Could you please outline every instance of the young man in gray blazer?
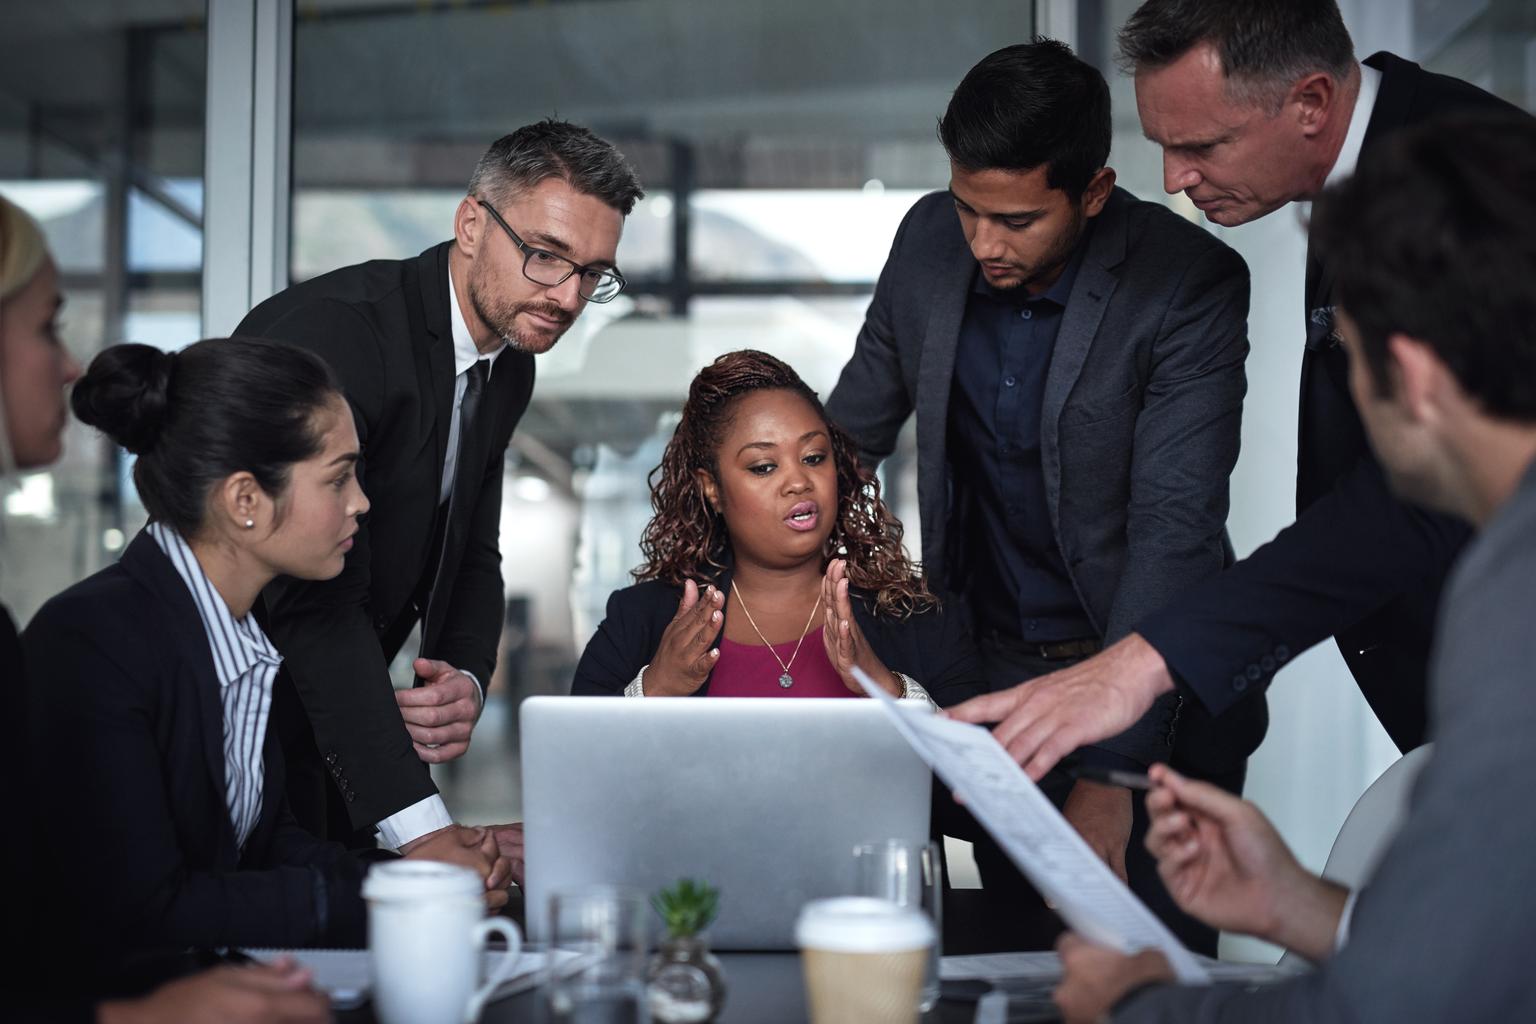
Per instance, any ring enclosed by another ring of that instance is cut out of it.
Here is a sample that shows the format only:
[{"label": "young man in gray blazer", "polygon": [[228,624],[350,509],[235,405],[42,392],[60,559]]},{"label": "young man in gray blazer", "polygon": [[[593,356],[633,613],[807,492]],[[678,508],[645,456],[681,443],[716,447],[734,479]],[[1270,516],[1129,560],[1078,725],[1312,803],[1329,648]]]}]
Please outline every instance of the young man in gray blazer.
[{"label": "young man in gray blazer", "polygon": [[[991,53],[963,78],[939,125],[951,166],[950,189],[919,200],[898,231],[852,357],[827,404],[829,415],[854,436],[870,466],[891,453],[908,415],[916,413],[923,564],[937,588],[963,596],[974,617],[987,685],[997,690],[1061,668],[1124,636],[1138,619],[1232,560],[1225,533],[1229,476],[1238,454],[1249,278],[1242,259],[1215,238],[1163,208],[1117,189],[1108,159],[1111,133],[1109,90],[1101,74],[1055,41],[1040,40]],[[1057,774],[1042,783],[1090,844],[1171,920],[1176,916],[1137,842],[1125,860],[1134,820],[1130,792]],[[1125,733],[1079,753],[1081,761],[1135,770],[1186,752],[1172,743],[1177,701],[1157,706]],[[1191,724],[1190,771],[1239,791],[1245,762],[1198,744],[1198,726]],[[1008,891],[1017,875],[988,842],[976,851],[987,888]],[[1214,951],[1214,934],[1179,929],[1192,944]],[[1261,735],[1266,722],[1259,702],[1252,728]]]},{"label": "young man in gray blazer", "polygon": [[1316,971],[1267,988],[1140,985],[1172,979],[1160,954],[1126,957],[1072,938],[1062,944],[1068,975],[1057,996],[1068,1022],[1113,1020],[1133,1024],[1305,1021],[1396,1024],[1536,1021],[1536,856],[1536,807],[1529,794],[1536,726],[1536,632],[1531,629],[1536,579],[1536,120],[1505,118],[1437,122],[1402,133],[1363,155],[1354,178],[1325,194],[1314,210],[1312,246],[1336,268],[1337,321],[1349,362],[1349,389],[1392,488],[1401,497],[1469,523],[1478,532],[1453,569],[1438,613],[1430,669],[1430,757],[1413,788],[1407,818],[1367,883],[1355,895],[1303,871],[1256,808],[1158,769],[1150,844],[1182,905],[1215,924],[1288,946],[1319,965]]}]

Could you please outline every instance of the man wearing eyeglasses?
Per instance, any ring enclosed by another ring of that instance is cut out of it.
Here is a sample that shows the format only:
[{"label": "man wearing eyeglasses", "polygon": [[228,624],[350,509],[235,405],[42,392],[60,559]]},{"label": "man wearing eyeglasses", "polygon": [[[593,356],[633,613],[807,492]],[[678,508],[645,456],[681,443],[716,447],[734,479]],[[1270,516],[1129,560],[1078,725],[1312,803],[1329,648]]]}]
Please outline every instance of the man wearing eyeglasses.
[{"label": "man wearing eyeglasses", "polygon": [[[341,269],[292,287],[256,306],[236,331],[309,347],[327,359],[344,386],[365,452],[357,471],[373,505],[337,578],[321,582],[280,578],[266,590],[260,614],[285,660],[271,710],[288,762],[290,800],[301,823],[322,834],[366,845],[376,827],[382,844],[401,851],[454,824],[426,768],[459,757],[467,749],[496,658],[505,605],[498,548],[504,451],[532,393],[535,355],[549,351],[590,302],[609,302],[625,287],[615,257],[625,218],[643,193],[633,170],[612,145],[574,124],[547,119],[496,140],[479,162],[453,220],[454,237],[412,259],[374,261]],[[422,629],[415,688],[394,692],[387,667],[418,622]]]}]

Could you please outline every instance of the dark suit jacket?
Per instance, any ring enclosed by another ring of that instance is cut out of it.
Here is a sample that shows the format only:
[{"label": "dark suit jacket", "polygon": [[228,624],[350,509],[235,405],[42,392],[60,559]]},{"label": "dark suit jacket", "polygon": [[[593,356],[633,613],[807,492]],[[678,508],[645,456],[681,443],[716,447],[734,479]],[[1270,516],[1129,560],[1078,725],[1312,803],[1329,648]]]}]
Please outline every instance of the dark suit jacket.
[{"label": "dark suit jacket", "polygon": [[[1247,341],[1248,275],[1242,259],[1219,240],[1164,209],[1116,188],[1095,224],[1062,321],[1047,378],[1041,427],[1043,467],[1054,533],[1084,609],[1106,642],[1124,637],[1141,617],[1231,561],[1225,530],[1229,477],[1238,453]],[[966,551],[956,521],[946,435],[956,347],[975,265],[947,192],[920,199],[899,228],[854,352],[827,404],[829,416],[853,435],[871,467],[893,451],[900,428],[914,409],[917,417],[918,489],[924,567],[940,589],[964,591]],[[1123,736],[1100,745],[1145,763],[1167,757],[1171,699]],[[1260,703],[1253,728],[1261,736],[1265,723]]]},{"label": "dark suit jacket", "polygon": [[[1464,524],[1397,501],[1371,451],[1348,390],[1346,353],[1330,338],[1332,307],[1328,270],[1309,260],[1307,303],[1310,341],[1302,368],[1297,521],[1229,571],[1184,595],[1137,627],[1165,657],[1177,677],[1213,713],[1220,714],[1247,695],[1265,688],[1286,660],[1333,634],[1368,703],[1400,749],[1407,751],[1423,742],[1426,730],[1426,669],[1435,608],[1447,570],[1469,535]],[[1424,71],[1415,64],[1383,52],[1365,61],[1383,74],[1363,145],[1366,150],[1400,129],[1449,112],[1516,109],[1466,83]]]},{"label": "dark suit jacket", "polygon": [[[320,582],[279,579],[265,591],[264,627],[286,660],[282,690],[291,685],[302,702],[310,730],[284,728],[284,740],[297,776],[294,798],[304,823],[320,828],[317,805],[325,793],[341,798],[352,828],[362,829],[436,792],[426,767],[415,754],[394,699],[387,667],[418,620],[423,619],[422,656],[447,661],[489,685],[502,625],[504,597],[498,549],[504,453],[512,432],[529,402],[534,380],[533,357],[508,349],[497,358],[481,402],[480,464],[465,470],[480,483],[472,501],[453,509],[451,524],[441,523],[439,498],[455,381],[447,267],[451,241],[404,261],[375,261],[341,269],[295,286],[258,305],[236,330],[305,346],[326,359],[342,381],[365,452],[358,474],[372,506],[339,577]],[[282,721],[293,720],[291,690]]]},{"label": "dark suit jacket", "polygon": [[359,889],[363,865],[338,844],[322,842],[296,825],[286,806],[282,752],[270,728],[264,745],[264,807],[242,854],[226,807],[221,690],[199,613],[185,584],[150,535],[140,533],[119,562],[50,599],[22,635],[31,674],[31,755],[48,769],[33,775],[42,879],[48,923],[61,932],[52,948],[81,952],[57,959],[107,972],[123,954],[151,947],[362,945],[365,915]]},{"label": "dark suit jacket", "polygon": [[[21,1001],[16,1011],[23,1020],[44,1020],[46,1011],[57,1011],[60,1019],[90,1020],[85,1007],[70,1006],[61,1000],[56,1007],[44,1002],[44,993],[36,991],[39,971],[44,964],[36,931],[46,905],[38,885],[24,882],[15,885],[4,919],[5,948],[14,952],[0,961],[0,989]],[[21,643],[9,609],[0,604],[0,664],[4,665],[8,682],[5,689],[6,703],[23,726],[23,740],[29,736],[30,697]],[[25,803],[28,816],[0,846],[0,868],[7,877],[24,880],[35,879],[44,859],[31,803]],[[27,745],[23,742],[23,753],[12,770],[17,793],[32,793],[36,759],[26,755]],[[76,1011],[71,1019],[64,1011],[71,1009]]]},{"label": "dark suit jacket", "polygon": [[[940,706],[949,706],[982,692],[974,647],[962,618],[937,608],[902,619],[875,613],[871,594],[856,589],[851,592],[854,617],[874,653],[893,671],[899,671],[917,680]],[[682,597],[682,588],[665,582],[648,581],[613,592],[608,602],[606,615],[578,662],[572,689],[572,695],[618,695],[652,659]],[[728,591],[732,574],[728,568],[713,579],[717,586]],[[707,696],[709,684],[708,678],[695,696]]]}]

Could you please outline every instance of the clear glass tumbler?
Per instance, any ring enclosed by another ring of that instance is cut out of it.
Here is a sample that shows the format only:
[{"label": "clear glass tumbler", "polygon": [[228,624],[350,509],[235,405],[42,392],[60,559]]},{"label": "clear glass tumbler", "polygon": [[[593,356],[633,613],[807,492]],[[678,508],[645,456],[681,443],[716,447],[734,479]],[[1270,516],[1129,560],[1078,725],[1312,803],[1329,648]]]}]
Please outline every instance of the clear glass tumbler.
[{"label": "clear glass tumbler", "polygon": [[557,891],[549,897],[549,960],[543,985],[550,1019],[555,1024],[647,1024],[646,973],[649,952],[647,910],[643,896],[635,891],[609,887],[587,887]]},{"label": "clear glass tumbler", "polygon": [[860,844],[854,850],[854,895],[870,896],[888,900],[904,907],[920,910],[930,918],[936,934],[923,982],[921,1011],[927,1013],[937,1004],[939,997],[939,962],[942,955],[942,872],[938,846],[933,842],[909,843],[901,840],[890,839]]}]

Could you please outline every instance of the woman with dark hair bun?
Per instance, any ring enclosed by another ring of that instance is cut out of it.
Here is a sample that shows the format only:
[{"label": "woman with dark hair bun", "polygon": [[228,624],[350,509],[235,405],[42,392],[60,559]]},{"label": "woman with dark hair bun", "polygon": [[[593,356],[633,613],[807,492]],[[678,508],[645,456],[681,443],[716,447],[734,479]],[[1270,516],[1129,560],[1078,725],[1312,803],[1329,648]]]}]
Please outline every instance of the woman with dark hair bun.
[{"label": "woman with dark hair bun", "polygon": [[849,697],[864,696],[851,671],[857,665],[895,696],[919,697],[946,706],[980,692],[972,646],[957,616],[946,616],[903,549],[901,526],[883,502],[875,476],[858,465],[855,445],[828,419],[817,396],[788,365],[768,354],[747,350],[723,355],[695,377],[678,426],[652,479],[653,517],[642,538],[645,563],[633,573],[638,583],[610,596],[606,617],[579,661],[572,693],[592,695]]},{"label": "woman with dark hair bun", "polygon": [[[108,971],[122,953],[159,947],[362,945],[365,921],[359,887],[365,863],[338,844],[324,843],[297,827],[287,810],[280,746],[268,728],[273,680],[281,659],[250,612],[264,586],[279,575],[322,580],[338,575],[368,502],[354,473],[360,450],[351,413],[324,361],[304,350],[262,339],[203,340],[174,355],[141,345],[118,345],[98,355],[70,398],[76,415],[137,455],[133,477],[151,521],[115,564],[61,593],[39,611],[22,637],[32,679],[34,755],[50,766],[41,778],[39,842],[47,848],[53,923],[73,931],[58,947],[83,951],[67,964],[91,963]],[[483,830],[458,828],[422,844],[410,856],[464,863],[485,878],[491,906],[505,902],[508,866]]]}]

